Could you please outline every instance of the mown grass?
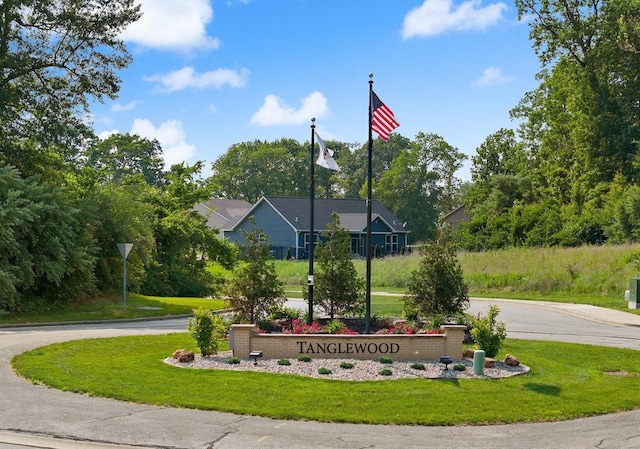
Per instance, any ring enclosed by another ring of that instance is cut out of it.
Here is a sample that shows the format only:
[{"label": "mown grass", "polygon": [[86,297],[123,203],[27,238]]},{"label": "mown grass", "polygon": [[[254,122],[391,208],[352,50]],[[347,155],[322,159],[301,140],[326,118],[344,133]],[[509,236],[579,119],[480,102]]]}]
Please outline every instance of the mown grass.
[{"label": "mown grass", "polygon": [[155,297],[129,293],[127,297],[126,310],[122,295],[104,296],[89,299],[77,303],[64,305],[52,306],[47,310],[36,313],[27,313],[4,315],[0,315],[0,324],[14,324],[101,320],[118,319],[131,319],[147,317],[158,317],[191,314],[195,308],[204,307],[217,310],[225,308],[225,301],[219,299],[171,297]]},{"label": "mown grass", "polygon": [[[640,359],[639,351],[560,343],[506,340],[501,357],[507,352],[517,355],[521,361],[531,367],[531,372],[525,375],[502,379],[425,380],[421,379],[348,382],[242,371],[202,370],[177,368],[162,361],[178,348],[195,349],[193,340],[185,333],[154,336],[142,336],[74,341],[42,347],[17,356],[11,362],[19,374],[37,383],[72,392],[154,405],[202,409],[286,419],[357,423],[425,425],[470,425],[564,420],[640,408],[640,397],[637,393]],[[628,376],[610,376],[605,372],[628,372]],[[517,406],[505,407],[505,402],[517,401]]]}]

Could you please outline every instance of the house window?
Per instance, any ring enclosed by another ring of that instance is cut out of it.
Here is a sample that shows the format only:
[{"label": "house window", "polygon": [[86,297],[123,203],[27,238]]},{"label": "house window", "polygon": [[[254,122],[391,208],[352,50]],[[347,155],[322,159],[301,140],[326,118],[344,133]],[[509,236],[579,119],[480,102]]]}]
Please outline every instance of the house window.
[{"label": "house window", "polygon": [[[309,238],[310,234],[309,233],[305,233],[304,236],[304,243],[305,251],[309,251]],[[314,233],[315,235],[315,246],[317,247],[319,239],[319,233]]]},{"label": "house window", "polygon": [[396,234],[390,234],[386,236],[386,241],[385,250],[387,253],[391,253],[394,254],[398,252],[398,235]]},{"label": "house window", "polygon": [[351,249],[352,255],[357,256],[361,256],[363,255],[363,251],[364,243],[363,238],[359,236],[352,236],[351,239]]}]

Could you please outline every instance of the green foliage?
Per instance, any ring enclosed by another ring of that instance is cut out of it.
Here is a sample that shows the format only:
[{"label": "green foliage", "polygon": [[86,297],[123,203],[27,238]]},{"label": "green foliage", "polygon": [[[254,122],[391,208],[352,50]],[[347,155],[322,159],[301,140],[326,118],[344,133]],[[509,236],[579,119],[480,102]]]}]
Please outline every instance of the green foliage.
[{"label": "green foliage", "polygon": [[230,357],[227,359],[227,363],[230,364],[240,364],[241,361],[240,358],[236,357]]},{"label": "green foliage", "polygon": [[198,348],[203,356],[212,355],[218,353],[219,341],[223,340],[228,329],[223,317],[219,315],[215,315],[208,309],[200,308],[193,311],[195,315],[188,320],[187,328],[191,335],[195,340]]},{"label": "green foliage", "polygon": [[76,161],[79,152],[93,136],[79,117],[89,112],[89,102],[116,97],[121,83],[115,72],[129,65],[131,57],[121,39],[122,31],[141,16],[140,7],[130,0],[117,0],[102,3],[65,0],[50,2],[13,0],[3,2],[0,6],[3,25],[0,29],[0,115],[0,161],[16,166],[26,176],[41,174],[50,181],[59,178],[62,169],[68,169],[68,161]]},{"label": "green foliage", "polygon": [[389,357],[385,356],[383,356],[379,358],[379,362],[383,364],[392,364],[393,362],[393,360]]},{"label": "green foliage", "polygon": [[417,363],[412,363],[411,366],[412,369],[421,370],[425,370],[426,368],[424,364],[416,362]]},{"label": "green foliage", "polygon": [[30,310],[46,303],[66,303],[83,296],[95,293],[96,287],[93,272],[96,260],[96,249],[91,235],[85,223],[87,216],[82,203],[67,197],[62,190],[41,182],[35,177],[23,179],[15,168],[0,164],[0,261],[0,309],[15,312]]},{"label": "green foliage", "polygon": [[266,236],[262,231],[254,226],[252,230],[244,233],[245,241],[243,248],[244,262],[238,265],[234,271],[233,279],[228,282],[226,289],[228,299],[236,314],[243,320],[254,324],[258,318],[267,317],[270,311],[283,305],[285,300],[282,283],[278,280],[273,261],[271,257],[269,245],[265,244]]},{"label": "green foliage", "polygon": [[468,307],[469,301],[467,294],[467,286],[463,278],[463,272],[454,249],[451,244],[442,239],[428,244],[423,247],[423,256],[417,269],[412,272],[408,287],[408,292],[403,298],[406,311],[417,310],[423,316],[430,316],[439,314],[454,315],[462,311]]},{"label": "green foliage", "polygon": [[464,371],[466,370],[466,366],[463,364],[454,364],[453,369],[456,371]]},{"label": "green foliage", "polygon": [[328,375],[332,373],[332,370],[324,367],[322,367],[318,369],[318,374],[324,375]]},{"label": "green foliage", "polygon": [[476,343],[476,348],[485,351],[485,355],[492,358],[496,356],[502,346],[503,342],[506,337],[506,327],[504,322],[497,322],[496,319],[500,309],[495,305],[491,305],[485,317],[479,315],[472,319],[473,323],[473,329],[471,329],[471,333]]},{"label": "green foliage", "polygon": [[402,221],[407,221],[412,232],[409,236],[412,242],[420,242],[432,237],[436,231],[435,226],[439,212],[450,212],[457,204],[456,193],[461,181],[453,175],[461,167],[466,156],[450,145],[441,136],[419,132],[413,143],[404,147],[402,151],[394,158],[390,165],[375,185],[376,195],[382,203],[388,205],[393,213]]},{"label": "green foliage", "polygon": [[284,358],[278,360],[277,364],[283,366],[287,366],[291,365],[291,363],[288,359]]},{"label": "green foliage", "polygon": [[384,376],[390,376],[393,374],[392,370],[387,368],[382,368],[378,373],[379,375]]},{"label": "green foliage", "polygon": [[340,364],[340,367],[344,369],[353,369],[355,365],[353,363],[349,362],[342,361]]},{"label": "green foliage", "polygon": [[268,318],[271,320],[280,320],[284,319],[285,320],[292,321],[300,318],[300,311],[295,308],[283,306],[278,306],[270,310]]},{"label": "green foliage", "polygon": [[301,362],[309,362],[313,359],[310,356],[302,354],[297,357],[297,360]]},{"label": "green foliage", "polygon": [[337,213],[332,213],[332,221],[327,225],[327,229],[321,235],[325,240],[316,250],[317,273],[314,274],[314,304],[321,308],[332,319],[336,316],[350,314],[356,314],[362,312],[364,305],[364,281],[357,273],[351,257],[351,246],[349,232],[345,229],[340,227],[340,221]]}]

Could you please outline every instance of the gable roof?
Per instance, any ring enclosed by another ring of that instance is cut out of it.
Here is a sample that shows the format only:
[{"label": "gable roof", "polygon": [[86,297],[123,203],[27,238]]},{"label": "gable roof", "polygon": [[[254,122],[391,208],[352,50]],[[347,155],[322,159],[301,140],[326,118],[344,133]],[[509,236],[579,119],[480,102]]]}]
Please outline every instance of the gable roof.
[{"label": "gable roof", "polygon": [[[325,229],[331,221],[331,213],[336,212],[341,220],[341,226],[351,231],[360,232],[366,229],[367,208],[366,200],[357,199],[314,198],[314,229],[319,230]],[[229,230],[233,230],[237,224],[241,222],[247,217],[251,216],[252,212],[264,202],[268,203],[275,210],[295,229],[301,231],[310,230],[310,199],[298,197],[263,197],[246,213],[233,223],[229,223]],[[379,218],[395,233],[409,233],[400,220],[396,217],[378,200],[372,200],[372,222]]]},{"label": "gable roof", "polygon": [[235,218],[242,217],[253,206],[249,202],[242,200],[221,199],[215,198],[211,198],[211,199],[200,204],[213,213],[221,216],[228,221],[230,221]]}]

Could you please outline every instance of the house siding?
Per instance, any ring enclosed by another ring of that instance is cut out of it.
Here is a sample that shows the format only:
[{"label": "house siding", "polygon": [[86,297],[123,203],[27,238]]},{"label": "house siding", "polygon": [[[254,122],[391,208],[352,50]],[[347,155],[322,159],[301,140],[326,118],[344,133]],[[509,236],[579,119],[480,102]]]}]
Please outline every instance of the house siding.
[{"label": "house siding", "polygon": [[[240,244],[244,244],[245,240],[241,230],[249,231],[252,227],[249,218],[254,217],[257,226],[267,235],[267,239],[270,244],[275,247],[295,247],[296,241],[295,232],[284,218],[267,203],[263,202],[247,217],[241,222],[236,231],[225,232],[225,237],[231,242],[236,242]],[[291,254],[295,254],[293,250]]]}]

